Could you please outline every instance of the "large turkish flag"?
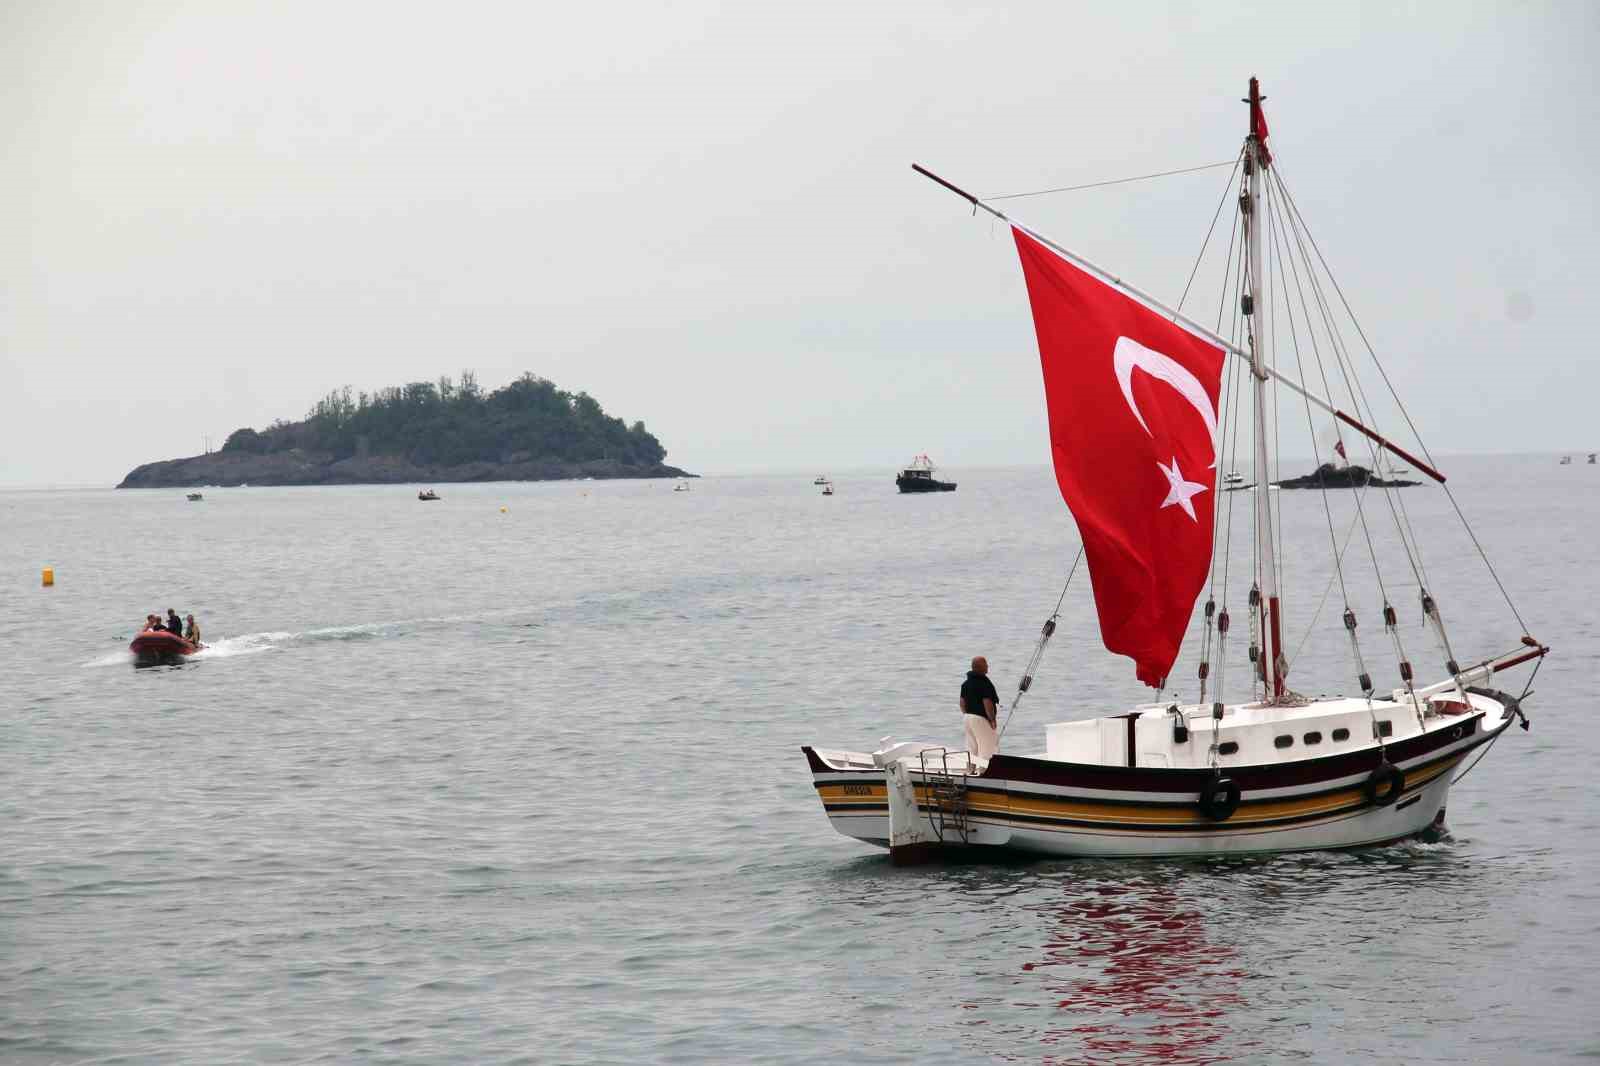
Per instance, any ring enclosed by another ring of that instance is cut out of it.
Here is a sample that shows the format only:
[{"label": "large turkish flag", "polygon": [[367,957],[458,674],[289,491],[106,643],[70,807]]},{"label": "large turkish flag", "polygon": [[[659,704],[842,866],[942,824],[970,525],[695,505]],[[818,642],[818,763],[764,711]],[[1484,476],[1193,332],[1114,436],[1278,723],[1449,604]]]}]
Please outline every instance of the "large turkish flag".
[{"label": "large turkish flag", "polygon": [[1134,658],[1139,680],[1159,688],[1170,672],[1211,561],[1217,472],[1217,418],[1223,350],[1073,264],[1019,227],[1013,227],[1036,325],[1047,402],[1055,472],[1060,490],[1078,525],[1090,571],[1103,641],[1109,650]]}]

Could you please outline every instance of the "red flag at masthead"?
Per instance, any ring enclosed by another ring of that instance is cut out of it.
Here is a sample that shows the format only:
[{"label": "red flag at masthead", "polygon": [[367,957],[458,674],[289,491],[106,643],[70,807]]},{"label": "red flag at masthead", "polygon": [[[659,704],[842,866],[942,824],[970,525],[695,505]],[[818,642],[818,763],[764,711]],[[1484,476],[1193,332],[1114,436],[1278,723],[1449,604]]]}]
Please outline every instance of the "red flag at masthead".
[{"label": "red flag at masthead", "polygon": [[1260,95],[1258,78],[1252,77],[1249,83],[1250,95],[1248,101],[1251,110],[1250,125],[1251,134],[1256,138],[1260,148],[1261,161],[1265,164],[1271,164],[1271,154],[1267,147],[1268,129],[1261,103],[1264,98]]}]

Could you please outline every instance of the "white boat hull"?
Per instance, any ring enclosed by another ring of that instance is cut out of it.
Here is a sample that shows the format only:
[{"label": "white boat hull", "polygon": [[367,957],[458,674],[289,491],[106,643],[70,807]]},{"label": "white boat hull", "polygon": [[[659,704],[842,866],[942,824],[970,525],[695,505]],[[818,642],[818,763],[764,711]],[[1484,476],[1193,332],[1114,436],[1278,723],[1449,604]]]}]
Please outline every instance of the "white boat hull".
[{"label": "white boat hull", "polygon": [[[999,755],[970,774],[943,775],[938,768],[944,748],[903,744],[884,765],[868,754],[805,748],[815,784],[831,824],[843,835],[891,850],[898,861],[919,859],[943,851],[997,848],[1051,856],[1116,857],[1222,856],[1349,848],[1381,844],[1417,835],[1442,822],[1451,781],[1469,755],[1498,736],[1516,716],[1515,704],[1474,695],[1474,713],[1443,719],[1380,752],[1375,745],[1315,759],[1227,768],[1226,774],[1241,786],[1237,808],[1220,820],[1201,810],[1202,789],[1213,773],[1203,769],[1092,765]],[[1397,794],[1376,800],[1369,780],[1385,762],[1404,775]],[[940,785],[959,785],[963,815],[955,819],[936,791]],[[920,751],[941,752],[940,758],[927,759]],[[964,752],[951,757],[965,768]]]}]

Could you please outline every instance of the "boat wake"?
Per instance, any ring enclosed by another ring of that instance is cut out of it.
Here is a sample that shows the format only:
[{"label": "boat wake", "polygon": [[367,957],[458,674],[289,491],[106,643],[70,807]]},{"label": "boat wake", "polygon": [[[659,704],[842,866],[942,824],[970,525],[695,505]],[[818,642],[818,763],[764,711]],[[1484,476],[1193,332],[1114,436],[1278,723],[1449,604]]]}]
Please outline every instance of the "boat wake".
[{"label": "boat wake", "polygon": [[261,653],[297,639],[297,634],[286,632],[263,632],[222,639],[208,644],[199,651],[188,657],[189,661],[198,661]]},{"label": "boat wake", "polygon": [[[349,641],[380,640],[410,635],[434,626],[447,625],[454,626],[474,620],[460,617],[438,617],[419,619],[320,627],[298,632],[268,631],[238,635],[209,642],[204,648],[185,658],[185,663],[263,653],[303,644]],[[124,649],[84,663],[85,668],[124,666],[135,660],[133,654]]]},{"label": "boat wake", "polygon": [[118,666],[124,666],[134,661],[134,655],[125,648],[81,665],[87,668]]}]

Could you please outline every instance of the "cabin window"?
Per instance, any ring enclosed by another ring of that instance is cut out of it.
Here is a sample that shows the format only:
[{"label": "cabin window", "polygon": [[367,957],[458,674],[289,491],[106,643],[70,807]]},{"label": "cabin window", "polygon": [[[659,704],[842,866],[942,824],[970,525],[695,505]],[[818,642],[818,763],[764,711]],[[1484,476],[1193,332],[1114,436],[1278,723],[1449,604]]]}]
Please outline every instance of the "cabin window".
[{"label": "cabin window", "polygon": [[1316,730],[1305,734],[1302,739],[1304,744],[1309,745],[1319,744],[1322,740],[1322,734]]},{"label": "cabin window", "polygon": [[1274,744],[1277,749],[1285,749],[1291,747],[1293,743],[1293,739],[1292,735],[1280,735],[1275,737]]},{"label": "cabin window", "polygon": [[1220,755],[1229,755],[1236,754],[1238,750],[1238,743],[1233,741],[1227,741],[1219,744],[1218,751]]},{"label": "cabin window", "polygon": [[1392,736],[1393,732],[1393,725],[1391,720],[1378,720],[1378,733],[1380,737],[1385,737]]},{"label": "cabin window", "polygon": [[1349,739],[1349,730],[1345,728],[1338,728],[1332,731],[1332,737],[1333,741],[1338,742],[1344,741]]}]

